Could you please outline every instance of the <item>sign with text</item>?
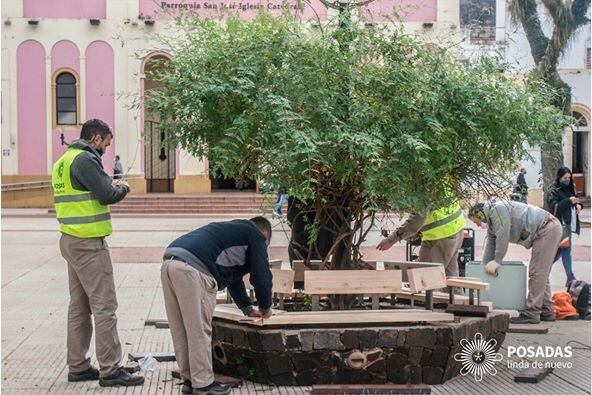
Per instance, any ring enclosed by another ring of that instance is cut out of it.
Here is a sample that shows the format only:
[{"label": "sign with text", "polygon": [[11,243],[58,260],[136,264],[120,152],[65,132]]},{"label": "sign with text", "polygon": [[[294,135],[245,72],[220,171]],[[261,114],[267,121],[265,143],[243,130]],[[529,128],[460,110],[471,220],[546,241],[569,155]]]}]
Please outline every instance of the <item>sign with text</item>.
[{"label": "sign with text", "polygon": [[[225,15],[236,15],[243,19],[249,19],[258,15],[262,11],[268,11],[276,15],[288,10],[291,14],[296,15],[305,20],[318,20],[323,21],[327,20],[327,7],[319,0],[139,0],[140,13],[145,17],[158,18],[166,18],[184,11],[195,12],[198,16],[215,18]],[[437,0],[376,0],[362,7],[363,19],[378,22],[435,22],[437,18]]]},{"label": "sign with text", "polygon": [[184,11],[193,12],[201,17],[207,17],[216,18],[225,15],[235,15],[242,19],[248,19],[256,17],[262,11],[268,11],[273,14],[278,15],[287,10],[291,14],[296,15],[306,20],[327,20],[327,9],[320,0],[312,0],[308,1],[300,0],[185,0],[140,0],[140,13],[144,16],[155,18],[165,18],[170,15],[174,15]]}]

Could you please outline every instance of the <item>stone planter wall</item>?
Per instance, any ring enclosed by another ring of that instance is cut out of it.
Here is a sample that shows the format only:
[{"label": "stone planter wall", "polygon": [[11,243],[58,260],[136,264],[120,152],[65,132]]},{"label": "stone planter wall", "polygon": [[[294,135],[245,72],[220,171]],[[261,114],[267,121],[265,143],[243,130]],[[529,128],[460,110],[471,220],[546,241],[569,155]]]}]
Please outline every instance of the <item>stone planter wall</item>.
[{"label": "stone planter wall", "polygon": [[291,385],[377,383],[416,383],[437,384],[442,383],[459,374],[461,366],[454,358],[454,354],[460,351],[460,339],[465,338],[471,340],[478,331],[486,339],[495,338],[497,342],[496,351],[500,348],[509,324],[509,315],[493,312],[486,318],[461,318],[460,322],[418,326],[406,326],[345,328],[264,329],[215,319],[213,323],[213,348],[214,370],[219,373],[238,376],[256,382],[280,385]]}]

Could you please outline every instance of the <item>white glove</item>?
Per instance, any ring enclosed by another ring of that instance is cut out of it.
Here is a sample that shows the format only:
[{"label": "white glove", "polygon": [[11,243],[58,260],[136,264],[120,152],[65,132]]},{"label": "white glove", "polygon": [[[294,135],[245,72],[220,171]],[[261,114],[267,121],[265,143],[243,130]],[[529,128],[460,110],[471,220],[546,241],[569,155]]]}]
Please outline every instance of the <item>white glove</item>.
[{"label": "white glove", "polygon": [[501,265],[495,261],[490,261],[485,267],[485,271],[488,275],[496,277],[498,276],[498,270]]}]

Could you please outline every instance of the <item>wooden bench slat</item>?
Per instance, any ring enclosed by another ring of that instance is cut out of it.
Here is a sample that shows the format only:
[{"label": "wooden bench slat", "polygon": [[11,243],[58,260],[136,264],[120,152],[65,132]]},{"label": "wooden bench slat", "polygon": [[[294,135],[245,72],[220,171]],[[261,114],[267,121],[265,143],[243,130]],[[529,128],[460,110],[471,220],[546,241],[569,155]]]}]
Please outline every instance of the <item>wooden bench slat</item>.
[{"label": "wooden bench slat", "polygon": [[411,291],[415,293],[422,291],[438,289],[446,287],[446,278],[444,266],[436,266],[434,267],[429,267],[409,269],[407,270],[407,274]]},{"label": "wooden bench slat", "polygon": [[389,294],[398,292],[402,289],[401,270],[380,271],[368,270],[324,270],[320,271],[304,271],[305,293],[313,295],[344,294],[361,294],[365,295],[380,294]]},{"label": "wooden bench slat", "polygon": [[478,290],[487,290],[490,288],[490,284],[488,283],[473,281],[468,280],[452,279],[447,279],[446,285],[449,287],[459,287]]}]

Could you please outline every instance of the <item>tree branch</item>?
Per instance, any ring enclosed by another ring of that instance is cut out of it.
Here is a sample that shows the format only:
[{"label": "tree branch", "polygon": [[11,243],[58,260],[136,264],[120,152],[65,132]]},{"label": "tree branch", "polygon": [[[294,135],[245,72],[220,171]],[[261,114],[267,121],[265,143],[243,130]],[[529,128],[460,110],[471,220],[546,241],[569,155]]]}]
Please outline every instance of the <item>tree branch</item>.
[{"label": "tree branch", "polygon": [[546,37],[542,29],[540,20],[538,14],[536,0],[512,0],[509,8],[512,15],[513,19],[520,22],[527,37],[531,50],[531,54],[536,65],[542,60],[546,52],[549,42],[549,38]]}]

